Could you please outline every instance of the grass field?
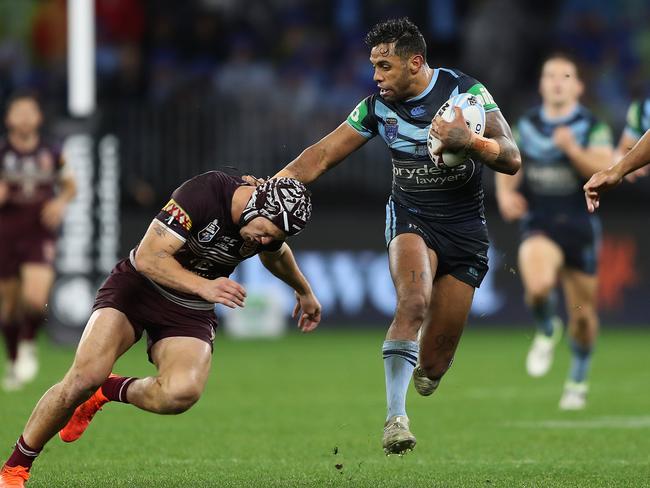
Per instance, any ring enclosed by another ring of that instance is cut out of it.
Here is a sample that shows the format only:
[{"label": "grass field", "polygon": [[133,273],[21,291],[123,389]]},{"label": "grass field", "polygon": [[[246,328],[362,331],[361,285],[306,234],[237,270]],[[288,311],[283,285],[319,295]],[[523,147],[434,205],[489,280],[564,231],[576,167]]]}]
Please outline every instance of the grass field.
[{"label": "grass field", "polygon": [[[408,402],[412,428],[418,439],[416,450],[403,457],[385,457],[380,447],[384,410],[384,378],[380,351],[383,332],[332,332],[322,329],[311,335],[291,335],[281,340],[238,342],[218,337],[213,370],[205,395],[193,409],[177,418],[156,416],[122,404],[107,404],[80,441],[67,446],[55,438],[35,465],[29,487],[186,487],[229,486],[286,487],[296,486],[397,487],[650,487],[650,331],[605,331],[601,337],[593,367],[590,402],[586,412],[559,413],[557,405],[569,359],[566,347],[561,347],[552,372],[541,380],[528,379],[522,368],[530,334],[512,330],[466,332],[453,367],[434,396],[422,399],[411,389]],[[42,377],[20,393],[0,394],[0,457],[6,458],[34,403],[46,388],[63,374],[71,359],[72,350],[50,347],[42,352]],[[146,361],[143,344],[139,344],[117,363],[116,372],[127,375],[147,375],[154,371]]]}]

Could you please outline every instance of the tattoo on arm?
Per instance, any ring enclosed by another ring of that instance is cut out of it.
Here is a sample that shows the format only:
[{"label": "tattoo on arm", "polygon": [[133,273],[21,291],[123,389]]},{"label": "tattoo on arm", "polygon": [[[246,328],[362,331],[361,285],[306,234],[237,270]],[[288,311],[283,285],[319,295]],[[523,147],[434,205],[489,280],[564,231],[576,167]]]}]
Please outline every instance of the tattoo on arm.
[{"label": "tattoo on arm", "polygon": [[508,161],[519,156],[519,151],[517,147],[509,137],[505,136],[501,136],[499,137],[495,137],[495,139],[499,144],[500,148],[500,152],[497,160],[502,161]]},{"label": "tattoo on arm", "polygon": [[163,237],[167,235],[167,229],[159,225],[155,225],[157,226],[154,226],[154,231],[159,237]]}]

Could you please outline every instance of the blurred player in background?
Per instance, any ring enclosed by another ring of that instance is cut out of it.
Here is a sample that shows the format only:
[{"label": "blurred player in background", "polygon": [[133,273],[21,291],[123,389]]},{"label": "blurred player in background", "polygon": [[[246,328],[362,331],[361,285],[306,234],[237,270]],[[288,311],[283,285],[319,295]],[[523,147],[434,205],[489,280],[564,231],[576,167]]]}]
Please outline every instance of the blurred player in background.
[{"label": "blurred player in background", "polygon": [[[405,405],[406,394],[412,375],[417,392],[423,395],[432,394],[451,364],[470,309],[475,288],[479,286],[488,269],[488,238],[484,214],[481,175],[483,163],[497,172],[516,173],[520,166],[520,156],[508,125],[490,94],[480,82],[455,69],[429,67],[426,58],[426,43],[417,26],[406,19],[385,21],[373,27],[366,38],[379,92],[361,101],[344,122],[330,134],[305,150],[277,175],[294,177],[306,183],[311,183],[378,134],[388,146],[392,160],[393,188],[386,209],[386,239],[391,273],[397,295],[397,308],[383,345],[387,401],[388,406],[383,438],[383,448],[387,454],[402,454],[416,445],[416,437],[411,433]],[[483,103],[488,118],[484,137],[470,133],[459,108],[453,121],[431,120],[439,109],[453,94],[472,93]],[[427,136],[430,130],[443,142],[440,151],[468,149],[472,159],[451,169],[437,169],[427,153]]]},{"label": "blurred player in background", "polygon": [[[623,157],[639,140],[650,128],[650,97],[643,100],[637,100],[632,103],[629,108],[627,114],[626,126],[620,138],[615,157],[617,161]],[[649,168],[644,166],[626,175],[625,179],[630,182],[634,182],[638,177],[648,176]]]},{"label": "blurred player in background", "polygon": [[36,331],[44,323],[47,301],[54,278],[55,240],[67,205],[75,194],[75,180],[65,168],[60,148],[45,141],[40,131],[43,118],[39,102],[33,94],[25,92],[13,95],[8,101],[5,119],[7,134],[0,142],[0,323],[8,354],[8,360],[2,382],[4,390],[16,390],[35,377],[38,367],[35,344]]},{"label": "blurred player in background", "polygon": [[[201,396],[209,375],[216,322],[214,304],[219,303],[232,308],[244,306],[245,290],[241,285],[227,278],[243,260],[258,254],[265,267],[295,290],[297,303],[293,314],[304,333],[313,330],[320,323],[320,305],[284,240],[288,236],[297,234],[306,226],[311,216],[311,195],[300,182],[286,178],[272,180],[256,188],[245,185],[240,178],[213,171],[187,181],[173,193],[172,198],[151,223],[142,240],[127,258],[118,263],[98,292],[92,313],[78,347],[73,365],[60,383],[49,389],[36,406],[10,457],[0,472],[0,488],[21,487],[28,478],[31,465],[46,443],[59,431],[62,441],[73,442],[81,436],[96,413],[109,401],[129,403],[143,410],[160,414],[179,414],[189,409]],[[145,330],[148,337],[148,356],[159,372],[156,376],[144,378],[124,377],[110,374],[116,360],[141,338]]]},{"label": "blurred player in background", "polygon": [[515,130],[523,161],[523,172],[513,177],[500,174],[496,176],[497,198],[502,217],[508,221],[521,220],[522,240],[519,250],[519,267],[525,290],[525,299],[533,314],[538,329],[526,359],[527,372],[533,377],[541,377],[548,372],[552,364],[554,349],[562,335],[563,325],[556,313],[556,288],[559,279],[562,283],[568,316],[572,363],[560,404],[561,409],[582,409],[586,403],[588,370],[599,326],[596,306],[598,258],[600,235],[600,221],[585,211],[582,186],[594,173],[611,165],[613,158],[612,136],[609,128],[578,102],[584,89],[576,65],[569,57],[559,54],[549,57],[543,65],[539,87],[543,105],[531,109],[518,122]]},{"label": "blurred player in background", "polygon": [[585,195],[588,210],[593,213],[600,205],[600,199],[601,193],[614,187],[620,183],[624,177],[641,169],[646,169],[650,162],[650,130],[647,130],[645,133],[634,146],[618,163],[607,169],[594,174],[584,186]]}]

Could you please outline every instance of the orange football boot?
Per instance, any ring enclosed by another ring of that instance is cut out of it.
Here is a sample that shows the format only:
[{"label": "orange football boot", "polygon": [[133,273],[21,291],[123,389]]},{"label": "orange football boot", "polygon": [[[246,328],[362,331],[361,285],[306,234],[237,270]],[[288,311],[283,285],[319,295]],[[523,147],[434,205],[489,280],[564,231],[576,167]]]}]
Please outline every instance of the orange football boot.
[{"label": "orange football boot", "polygon": [[[73,442],[80,438],[88,426],[95,415],[110,400],[103,394],[101,386],[89,399],[77,407],[71,418],[64,428],[59,431],[59,437],[65,442]],[[112,374],[108,377],[114,377],[118,375]]]},{"label": "orange football boot", "polygon": [[26,467],[20,466],[11,467],[4,465],[0,471],[0,488],[25,488],[25,482],[29,479],[30,475]]}]

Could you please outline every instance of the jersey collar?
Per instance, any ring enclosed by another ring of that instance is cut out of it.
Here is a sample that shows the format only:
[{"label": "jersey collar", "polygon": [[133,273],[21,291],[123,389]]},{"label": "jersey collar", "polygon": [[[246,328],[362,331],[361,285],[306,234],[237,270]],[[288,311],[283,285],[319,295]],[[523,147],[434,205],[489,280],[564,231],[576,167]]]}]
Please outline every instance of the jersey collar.
[{"label": "jersey collar", "polygon": [[414,97],[405,100],[406,103],[411,102],[417,101],[423,98],[430,93],[436,83],[439,73],[439,68],[434,68],[433,74],[431,79],[427,87],[418,95]]},{"label": "jersey collar", "polygon": [[568,114],[564,116],[560,117],[549,117],[546,113],[543,104],[540,108],[540,115],[541,119],[544,123],[551,124],[564,124],[574,118],[576,114],[580,111],[582,106],[578,103],[572,111]]}]

